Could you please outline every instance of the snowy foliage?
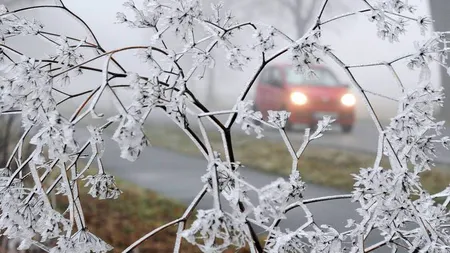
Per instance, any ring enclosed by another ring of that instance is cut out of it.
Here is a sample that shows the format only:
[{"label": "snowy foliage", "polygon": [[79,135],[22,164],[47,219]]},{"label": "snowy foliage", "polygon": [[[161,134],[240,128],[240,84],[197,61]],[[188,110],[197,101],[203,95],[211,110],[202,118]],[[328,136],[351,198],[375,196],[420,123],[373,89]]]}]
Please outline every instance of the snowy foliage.
[{"label": "snowy foliage", "polygon": [[[116,14],[117,23],[136,29],[148,29],[154,32],[147,45],[125,47],[105,52],[85,22],[86,38],[75,38],[46,31],[42,23],[22,17],[23,11],[49,7],[42,6],[13,10],[0,6],[0,29],[1,45],[0,110],[2,114],[20,113],[24,133],[0,171],[0,232],[9,238],[22,240],[19,249],[26,249],[34,245],[48,252],[108,252],[112,247],[87,229],[79,196],[79,182],[83,180],[92,197],[102,199],[120,199],[121,192],[113,176],[108,174],[102,163],[105,148],[104,129],[114,128],[112,139],[119,145],[121,158],[135,162],[150,143],[143,131],[145,121],[153,110],[163,110],[197,145],[209,164],[202,178],[203,189],[188,208],[185,215],[172,223],[179,225],[174,252],[179,252],[182,239],[197,246],[203,252],[222,252],[227,249],[248,247],[253,252],[287,253],[292,252],[370,252],[380,248],[385,252],[450,252],[449,213],[450,187],[432,196],[422,187],[420,179],[424,172],[432,169],[437,144],[449,148],[450,138],[441,135],[444,123],[435,121],[433,110],[443,103],[443,90],[430,84],[430,63],[437,62],[444,66],[448,50],[447,33],[437,33],[421,42],[415,43],[415,51],[389,62],[370,63],[366,65],[389,67],[403,95],[398,99],[398,113],[385,128],[379,122],[362,86],[353,77],[352,84],[360,93],[380,133],[380,144],[374,165],[354,175],[354,189],[351,194],[310,199],[304,199],[305,184],[298,169],[298,161],[310,142],[322,137],[331,127],[335,119],[328,116],[319,121],[314,131],[306,129],[302,146],[294,149],[285,131],[291,113],[284,111],[268,111],[267,120],[246,95],[263,69],[280,55],[289,54],[292,66],[304,75],[315,76],[312,66],[327,59],[335,62],[352,78],[352,64],[343,62],[322,39],[322,27],[333,21],[363,13],[376,26],[373,32],[393,43],[400,43],[409,23],[417,25],[424,35],[431,22],[428,17],[418,16],[407,0],[360,0],[367,8],[326,20],[322,15],[331,1],[324,0],[315,17],[316,21],[301,38],[292,38],[271,26],[239,21],[221,4],[212,4],[210,9],[198,0],[146,0],[139,4],[129,0],[124,3],[125,12]],[[238,123],[246,134],[256,133],[256,138],[263,138],[264,128],[274,128],[280,133],[292,158],[290,178],[280,178],[262,187],[253,186],[239,172],[243,165],[231,155],[231,127]],[[194,76],[202,77],[206,68],[213,68],[219,59],[224,59],[230,69],[249,71],[248,62],[261,61],[252,80],[242,86],[244,90],[233,108],[225,111],[210,112],[196,97],[190,88]],[[340,231],[326,224],[317,224],[308,204],[333,199],[347,199],[357,205],[358,220],[347,220],[347,231]],[[14,49],[11,37],[37,36],[54,46],[54,53],[40,59],[31,58]],[[76,77],[87,72],[102,73],[94,89],[71,95],[63,91]],[[136,60],[146,65],[146,75],[127,70],[114,57],[115,53],[134,50]],[[225,154],[220,154],[211,146],[202,122],[203,117],[211,120],[222,134]],[[415,89],[404,89],[393,63],[402,64],[421,73]],[[288,211],[297,208],[303,211],[306,222],[293,231],[280,229],[280,221],[288,219]],[[95,106],[106,90],[112,93],[114,115],[108,119]],[[212,196],[215,205],[210,210],[198,210],[191,227],[186,227],[186,220],[205,194]],[[88,95],[71,116],[63,115],[59,106],[66,101],[86,94]],[[52,194],[62,194],[67,200],[66,210],[60,214],[48,197]],[[83,127],[77,123],[88,117],[105,120],[104,125]],[[86,55],[89,50],[96,52],[95,59],[104,60],[103,68],[92,67]],[[190,127],[188,113],[199,119],[202,136],[198,136]],[[23,157],[23,142],[27,141],[35,147],[30,157]],[[73,18],[81,19],[59,0],[56,6]],[[180,46],[170,48],[164,39],[174,33]],[[232,41],[236,33],[246,37],[251,42],[244,45]],[[127,104],[120,100],[119,92],[129,92],[133,102]],[[366,239],[373,233],[381,238],[378,244],[368,245]],[[267,233],[264,246],[258,240],[256,227]],[[389,160],[389,168],[381,168],[380,161],[383,156]],[[87,133],[89,138],[83,142],[74,132]],[[220,114],[229,114],[225,124],[216,117]],[[111,79],[122,79],[122,85],[113,85]],[[191,64],[182,64],[180,59],[189,58]],[[142,240],[126,249],[131,252]],[[257,196],[256,202],[251,200],[250,194]],[[255,59],[249,55],[260,55]]]}]

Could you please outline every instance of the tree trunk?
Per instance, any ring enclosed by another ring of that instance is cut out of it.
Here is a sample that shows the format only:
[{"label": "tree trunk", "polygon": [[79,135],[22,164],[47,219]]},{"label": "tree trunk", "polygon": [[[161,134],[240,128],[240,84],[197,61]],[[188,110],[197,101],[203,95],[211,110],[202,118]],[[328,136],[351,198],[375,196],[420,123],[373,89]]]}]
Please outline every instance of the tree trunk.
[{"label": "tree trunk", "polygon": [[209,70],[206,75],[207,75],[207,81],[205,87],[206,90],[205,95],[205,105],[208,106],[212,106],[213,101],[214,103],[215,91],[215,69],[209,69]]},{"label": "tree trunk", "polygon": [[[450,12],[450,1],[438,0],[430,1],[429,1],[432,18],[434,21],[435,19],[434,28],[435,31],[450,31],[450,16],[448,15]],[[444,107],[441,109],[439,117],[445,120],[450,120],[450,77],[444,69],[441,73],[441,85],[445,88],[445,92]],[[450,62],[448,59],[446,64],[449,64]]]},{"label": "tree trunk", "polygon": [[294,39],[298,39],[301,38],[304,34],[308,20],[304,20],[297,15],[296,17],[295,15],[295,20],[296,34],[296,38]]},{"label": "tree trunk", "polygon": [[3,166],[6,164],[8,158],[9,148],[11,140],[14,140],[14,138],[11,138],[14,133],[13,132],[13,124],[16,117],[16,115],[5,115],[6,119],[3,120],[6,120],[5,128],[1,130],[4,131],[4,135],[2,139],[2,144],[1,146],[3,150],[2,151],[2,156],[0,159],[0,165]]},{"label": "tree trunk", "polygon": [[[310,24],[311,26],[311,21],[315,21],[316,20],[312,20],[313,16],[316,12],[317,11],[319,6],[321,6],[322,1],[310,0],[312,1],[308,3],[307,1],[294,0],[294,8],[291,9],[293,18],[294,18],[297,39],[302,37],[306,31],[306,29]],[[305,8],[307,10],[306,13],[303,17],[301,13]]]}]

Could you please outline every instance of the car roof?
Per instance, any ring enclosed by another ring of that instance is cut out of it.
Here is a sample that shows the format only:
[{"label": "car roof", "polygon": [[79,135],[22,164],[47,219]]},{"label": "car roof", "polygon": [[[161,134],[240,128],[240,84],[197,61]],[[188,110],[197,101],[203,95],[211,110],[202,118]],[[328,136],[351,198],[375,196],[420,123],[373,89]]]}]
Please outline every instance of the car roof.
[{"label": "car roof", "polygon": [[[272,67],[285,69],[288,68],[293,67],[293,65],[288,63],[279,63],[275,64],[272,64],[267,67]],[[324,69],[329,70],[331,69],[327,66],[322,64],[312,64],[309,66],[313,69]]]}]

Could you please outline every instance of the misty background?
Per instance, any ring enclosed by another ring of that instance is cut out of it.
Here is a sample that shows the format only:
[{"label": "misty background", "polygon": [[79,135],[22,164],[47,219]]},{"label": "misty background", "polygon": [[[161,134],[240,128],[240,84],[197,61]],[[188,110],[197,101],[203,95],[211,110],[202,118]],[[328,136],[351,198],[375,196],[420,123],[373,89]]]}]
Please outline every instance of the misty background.
[{"label": "misty background", "polygon": [[[348,64],[362,64],[392,59],[414,51],[414,41],[425,40],[429,34],[422,36],[418,27],[411,23],[407,27],[407,33],[401,36],[400,42],[392,43],[379,39],[376,34],[376,24],[369,22],[367,15],[359,14],[323,26],[323,44],[330,45],[338,57]],[[148,45],[154,31],[145,29],[131,29],[125,24],[115,24],[117,11],[126,11],[122,5],[125,0],[65,0],[66,6],[83,19],[91,27],[105,51],[132,45]],[[315,9],[321,1],[313,0],[304,0],[295,8],[286,4],[289,0],[268,1],[264,0],[227,0],[226,8],[231,9],[239,21],[255,21],[272,25],[295,39],[311,22],[304,22],[310,13],[315,16]],[[225,55],[219,50],[215,50],[216,68],[207,72],[203,79],[199,80],[193,78],[188,85],[200,100],[214,109],[228,108],[232,106],[259,64],[257,57],[241,72],[232,70],[225,66]],[[84,39],[87,34],[81,24],[59,9],[38,9],[22,13],[41,21],[45,26],[44,30]],[[365,89],[397,98],[400,92],[393,78],[385,66],[354,69],[355,77]],[[54,52],[54,46],[40,39],[18,37],[12,45],[31,56],[37,57]],[[350,0],[335,0],[324,13],[324,19],[344,13],[356,11],[365,7],[361,2]],[[101,74],[85,72],[83,76],[76,78],[66,89],[75,93],[98,86],[101,79]],[[386,120],[396,114],[396,102],[375,96],[368,95],[380,117]],[[116,54],[115,56],[126,69],[134,72],[145,73],[147,67],[134,55],[135,51]],[[400,61],[395,67],[406,87],[413,87],[417,85],[419,72],[409,70],[406,65],[407,61]],[[16,0],[5,2],[12,10],[26,5],[55,4],[54,0]],[[425,16],[431,16],[429,1],[419,0],[411,0],[410,3],[416,5],[418,14]],[[244,44],[251,44],[253,32],[249,30],[244,30],[235,34],[237,42]],[[442,85],[440,77],[442,69],[436,64],[432,64],[432,83],[436,86]],[[342,83],[350,83],[345,73],[325,58],[326,64],[333,69]],[[106,93],[98,107],[102,111],[112,108],[111,100]],[[367,118],[369,115],[358,97],[357,118]],[[67,103],[63,108],[72,111],[81,100],[76,99]],[[277,59],[274,63],[290,62],[287,54]],[[211,2],[220,2],[215,0],[203,0],[204,8],[208,9]],[[168,39],[169,46],[179,44],[178,40]],[[101,67],[104,59],[94,62],[94,66]],[[127,95],[123,92],[122,99],[127,100]],[[189,62],[184,62],[185,69],[189,67]],[[86,54],[85,59],[95,55]],[[142,1],[136,0],[139,6]]]}]

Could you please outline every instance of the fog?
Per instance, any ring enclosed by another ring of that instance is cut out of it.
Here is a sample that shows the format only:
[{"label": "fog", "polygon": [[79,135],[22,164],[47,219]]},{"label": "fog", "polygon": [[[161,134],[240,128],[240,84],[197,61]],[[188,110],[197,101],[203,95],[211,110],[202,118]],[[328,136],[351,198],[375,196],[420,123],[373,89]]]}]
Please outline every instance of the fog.
[{"label": "fog", "polygon": [[[376,36],[376,28],[374,23],[370,23],[365,15],[356,15],[323,27],[323,43],[331,46],[335,53],[348,64],[355,64],[389,60],[414,51],[414,41],[425,39],[414,24],[409,25],[407,34],[402,35],[400,43],[391,43],[387,41],[383,41]],[[103,47],[107,50],[133,45],[147,45],[153,32],[143,29],[129,29],[126,25],[114,24],[116,12],[123,11],[122,4],[125,0],[65,0],[66,5],[90,25]],[[214,107],[230,107],[253,74],[253,70],[257,67],[258,61],[254,61],[242,72],[231,71],[220,62],[224,55],[219,50],[216,54],[217,66],[212,77],[207,76],[202,80],[193,80],[189,85],[202,101],[215,101]],[[26,15],[30,15],[43,22],[46,26],[45,30],[81,38],[86,36],[85,31],[81,25],[59,9],[27,11]],[[240,21],[254,20],[273,25],[289,35],[295,35],[295,29],[285,9],[278,8],[275,4],[273,8],[259,10],[255,5],[254,12],[239,5],[235,5],[235,14]],[[395,82],[386,67],[375,67],[355,70],[355,75],[361,85],[371,91],[392,96],[400,94]],[[38,55],[51,52],[52,48],[46,42],[26,40],[22,37],[22,41],[17,40],[16,45],[31,54]],[[376,110],[381,117],[389,117],[394,115],[396,111],[396,104],[388,99],[370,96]],[[125,68],[137,72],[145,72],[145,67],[131,52],[115,55]],[[75,91],[95,87],[101,78],[99,74],[89,74],[73,82],[68,89]],[[405,86],[411,87],[417,84],[418,76],[418,71],[410,71],[404,61],[395,65]],[[363,7],[350,0],[341,0],[342,8],[334,8],[325,12],[325,18],[357,10]],[[428,1],[410,0],[418,7],[417,12],[425,16],[430,15]],[[239,43],[250,43],[253,34],[248,29],[236,34]],[[432,65],[432,81],[435,86],[440,86],[440,68],[436,65]],[[325,59],[335,71],[343,83],[349,83],[349,80],[343,71]],[[366,111],[361,102],[358,105],[357,115],[361,118],[367,117]],[[213,97],[208,100],[206,96],[208,87],[213,80]],[[28,0],[37,4],[53,4],[54,1]],[[25,4],[27,0],[22,0],[14,2],[13,9]],[[109,99],[105,98],[102,103],[105,109],[111,106]],[[287,57],[281,57],[275,62],[284,62],[288,61]],[[209,1],[204,0],[205,8],[209,6]],[[102,64],[101,60],[94,64]]]}]

